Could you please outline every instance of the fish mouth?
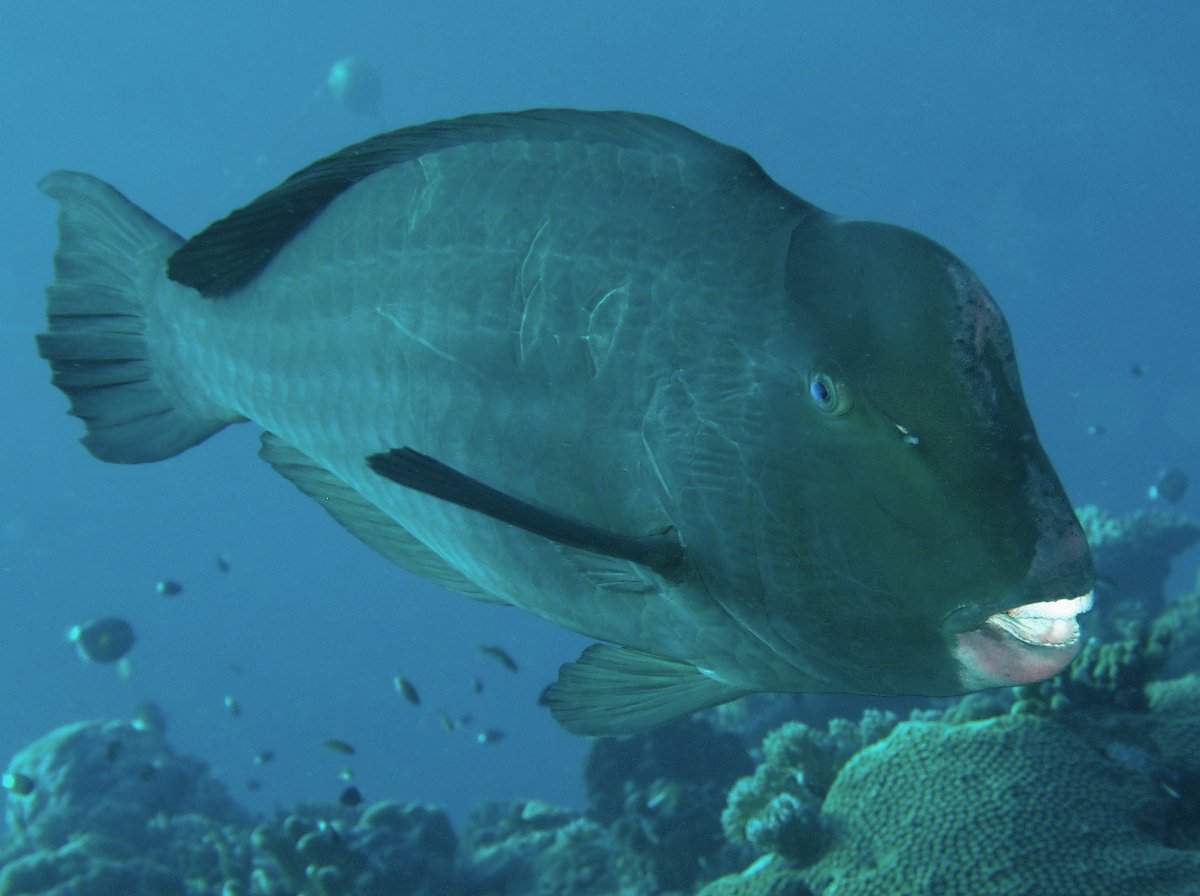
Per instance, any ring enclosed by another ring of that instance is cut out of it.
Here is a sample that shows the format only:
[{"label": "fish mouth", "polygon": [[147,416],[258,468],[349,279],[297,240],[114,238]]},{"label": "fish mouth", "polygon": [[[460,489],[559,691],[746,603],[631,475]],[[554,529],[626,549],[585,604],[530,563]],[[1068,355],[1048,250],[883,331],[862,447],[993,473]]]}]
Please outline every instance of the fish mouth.
[{"label": "fish mouth", "polygon": [[1077,616],[1090,610],[1093,604],[1093,591],[1077,597],[1032,603],[991,615],[984,622],[984,626],[995,626],[1018,640],[1027,644],[1058,647],[1072,646],[1079,640],[1080,632]]},{"label": "fish mouth", "polygon": [[982,613],[975,608],[964,608],[950,615],[942,626],[953,634],[955,656],[958,661],[960,683],[968,691],[1030,683],[1046,679],[1060,672],[1079,652],[1081,635],[1077,617],[1093,607],[1093,592],[1074,597],[1030,603],[988,615],[975,627],[965,628],[965,623],[978,620]]}]

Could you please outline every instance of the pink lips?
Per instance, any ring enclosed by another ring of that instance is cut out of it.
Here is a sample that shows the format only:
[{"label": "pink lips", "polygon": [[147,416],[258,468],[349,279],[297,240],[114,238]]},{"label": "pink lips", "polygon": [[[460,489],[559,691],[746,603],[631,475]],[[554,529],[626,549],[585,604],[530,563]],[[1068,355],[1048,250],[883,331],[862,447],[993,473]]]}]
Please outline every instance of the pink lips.
[{"label": "pink lips", "polygon": [[1036,682],[1057,674],[1078,654],[1080,633],[1077,616],[1091,608],[1094,596],[1090,593],[1073,598],[1031,603],[989,616],[979,628],[955,635],[955,653],[960,663],[960,682],[966,691]]}]

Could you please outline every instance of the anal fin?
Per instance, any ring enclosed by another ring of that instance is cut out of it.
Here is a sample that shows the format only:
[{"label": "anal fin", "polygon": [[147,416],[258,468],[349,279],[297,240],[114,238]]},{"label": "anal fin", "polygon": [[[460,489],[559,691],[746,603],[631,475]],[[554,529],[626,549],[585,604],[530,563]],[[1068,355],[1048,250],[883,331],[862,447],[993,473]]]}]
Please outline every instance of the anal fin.
[{"label": "anal fin", "polygon": [[564,729],[573,734],[591,736],[613,736],[634,734],[654,728],[691,714],[748,695],[750,691],[711,678],[692,665],[635,649],[596,644],[587,648],[577,662],[562,665],[557,682],[548,689],[546,698],[554,717]]},{"label": "anal fin", "polygon": [[342,479],[308,456],[270,432],[264,432],[261,437],[260,457],[291,482],[302,492],[315,500],[340,524],[367,545],[401,567],[451,590],[481,601],[509,605],[506,601],[482,589],[449,565],[439,556],[376,506],[365,499]]}]

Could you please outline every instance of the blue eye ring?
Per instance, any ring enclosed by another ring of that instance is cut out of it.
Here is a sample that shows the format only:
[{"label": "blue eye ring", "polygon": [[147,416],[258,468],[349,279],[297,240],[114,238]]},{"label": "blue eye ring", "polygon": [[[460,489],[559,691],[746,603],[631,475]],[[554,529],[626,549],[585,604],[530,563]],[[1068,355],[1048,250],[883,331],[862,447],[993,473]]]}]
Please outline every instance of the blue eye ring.
[{"label": "blue eye ring", "polygon": [[825,371],[814,370],[808,377],[808,392],[810,398],[820,411],[833,415],[842,415],[849,411],[853,404],[850,392],[845,383],[840,381]]}]

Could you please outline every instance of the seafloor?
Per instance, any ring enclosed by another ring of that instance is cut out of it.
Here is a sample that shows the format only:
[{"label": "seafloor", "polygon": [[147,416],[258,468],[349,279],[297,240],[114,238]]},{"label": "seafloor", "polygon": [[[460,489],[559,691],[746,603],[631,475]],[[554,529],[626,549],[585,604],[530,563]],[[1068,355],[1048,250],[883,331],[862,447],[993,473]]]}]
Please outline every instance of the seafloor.
[{"label": "seafloor", "polygon": [[7,827],[0,845],[0,894],[309,896],[523,896],[627,894],[907,896],[1200,895],[1200,588],[1168,600],[1163,591],[1172,559],[1200,539],[1200,527],[1179,515],[1140,512],[1119,520],[1088,507],[1080,511],[1102,577],[1082,654],[1065,672],[1043,684],[949,700],[859,701],[859,719],[830,718],[829,700],[761,694],[635,738],[597,738],[583,768],[590,807],[583,813],[537,802],[481,803],[457,833],[440,809],[393,800],[368,806],[304,805],[270,819],[250,817],[200,760],[175,755],[154,719],[77,723],[51,732],[13,757],[8,767]]}]

